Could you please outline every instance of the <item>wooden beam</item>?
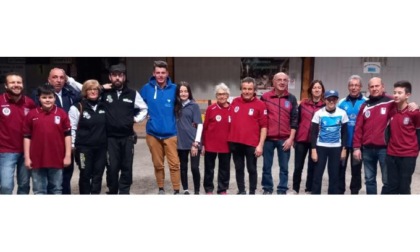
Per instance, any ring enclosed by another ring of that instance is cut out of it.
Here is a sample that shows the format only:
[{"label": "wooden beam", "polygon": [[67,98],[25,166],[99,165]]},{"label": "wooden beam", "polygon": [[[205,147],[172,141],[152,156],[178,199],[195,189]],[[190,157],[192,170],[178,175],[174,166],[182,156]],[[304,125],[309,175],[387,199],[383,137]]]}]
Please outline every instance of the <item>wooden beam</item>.
[{"label": "wooden beam", "polygon": [[314,75],[314,68],[315,58],[313,57],[306,57],[302,58],[302,76],[301,95],[301,100],[305,98],[308,98],[307,94],[307,90],[308,90],[311,83],[313,79]]},{"label": "wooden beam", "polygon": [[168,65],[168,67],[169,75],[172,81],[173,82],[175,83],[176,82],[175,78],[174,61],[174,57],[168,57],[167,56],[166,61]]}]

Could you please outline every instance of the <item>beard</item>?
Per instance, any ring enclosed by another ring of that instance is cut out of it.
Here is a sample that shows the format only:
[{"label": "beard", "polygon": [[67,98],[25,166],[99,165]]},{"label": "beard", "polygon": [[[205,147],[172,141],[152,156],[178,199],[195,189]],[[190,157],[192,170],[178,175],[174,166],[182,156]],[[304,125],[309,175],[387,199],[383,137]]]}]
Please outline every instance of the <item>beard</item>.
[{"label": "beard", "polygon": [[23,88],[19,87],[15,87],[13,88],[6,88],[6,91],[10,96],[17,97],[21,96],[23,91]]}]

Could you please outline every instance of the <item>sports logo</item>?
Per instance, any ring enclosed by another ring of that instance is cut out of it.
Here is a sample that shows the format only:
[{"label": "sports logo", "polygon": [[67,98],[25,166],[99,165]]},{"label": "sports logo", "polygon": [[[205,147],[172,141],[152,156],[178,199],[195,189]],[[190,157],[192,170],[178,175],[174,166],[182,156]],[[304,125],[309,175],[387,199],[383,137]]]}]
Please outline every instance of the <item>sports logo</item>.
[{"label": "sports logo", "polygon": [[61,119],[60,116],[55,116],[54,120],[55,124],[60,124]]},{"label": "sports logo", "polygon": [[29,113],[30,109],[28,108],[24,108],[24,114],[25,116]]},{"label": "sports logo", "polygon": [[239,110],[240,109],[239,106],[237,106],[234,108],[234,112],[237,113]]},{"label": "sports logo", "polygon": [[365,116],[365,118],[369,118],[370,116],[370,111],[368,111],[370,110],[366,111]]},{"label": "sports logo", "polygon": [[123,102],[133,103],[133,101],[129,99],[125,98],[124,97]]},{"label": "sports logo", "polygon": [[381,114],[384,115],[386,114],[386,108],[384,107],[382,108],[381,109]]},{"label": "sports logo", "polygon": [[11,112],[10,108],[6,107],[2,109],[2,113],[6,116],[8,116],[12,113]]},{"label": "sports logo", "polygon": [[248,114],[248,115],[252,116],[254,112],[254,109],[252,108],[250,108]]},{"label": "sports logo", "polygon": [[289,101],[285,101],[285,107],[288,108],[289,108],[290,104],[290,102]]},{"label": "sports logo", "polygon": [[223,118],[219,115],[218,114],[215,118],[217,122],[220,122],[222,119]]},{"label": "sports logo", "polygon": [[112,103],[113,101],[113,100],[111,96],[112,95],[107,95],[106,101],[109,103]]},{"label": "sports logo", "polygon": [[90,114],[86,111],[84,111],[83,114],[83,118],[90,119],[91,118]]},{"label": "sports logo", "polygon": [[408,125],[410,121],[410,118],[409,117],[405,117],[403,120],[403,124],[406,125]]}]

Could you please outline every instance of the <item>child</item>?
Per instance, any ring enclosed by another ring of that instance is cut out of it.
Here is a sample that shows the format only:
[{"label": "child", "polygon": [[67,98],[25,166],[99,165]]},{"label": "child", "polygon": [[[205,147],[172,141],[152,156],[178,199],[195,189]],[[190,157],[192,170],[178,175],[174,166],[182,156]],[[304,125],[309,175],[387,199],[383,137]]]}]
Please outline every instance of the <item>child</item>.
[{"label": "child", "polygon": [[201,117],[201,113],[198,104],[193,99],[191,89],[188,83],[182,81],[177,85],[176,94],[175,112],[177,120],[177,134],[178,132],[177,145],[178,153],[180,161],[181,177],[182,186],[184,190],[184,194],[189,194],[188,187],[188,178],[187,174],[188,170],[188,156],[190,156],[191,162],[191,169],[193,177],[194,187],[194,194],[199,194],[200,188],[200,173],[199,168],[201,147],[200,145],[203,126]]},{"label": "child", "polygon": [[400,81],[394,84],[394,101],[396,106],[389,113],[389,120],[387,130],[389,141],[387,147],[386,165],[388,170],[389,194],[411,194],[411,187],[410,189],[413,174],[416,166],[416,160],[419,152],[420,126],[420,114],[419,110],[413,111],[408,111],[408,98],[410,97],[412,88],[410,82],[406,81]]},{"label": "child", "polygon": [[33,187],[34,194],[62,194],[62,181],[63,177],[62,172],[64,167],[69,166],[71,162],[71,133],[70,122],[66,112],[55,105],[55,96],[53,87],[49,85],[43,85],[38,88],[38,95],[41,106],[30,111],[25,119],[24,130],[24,146],[25,164],[28,169],[32,169]]}]

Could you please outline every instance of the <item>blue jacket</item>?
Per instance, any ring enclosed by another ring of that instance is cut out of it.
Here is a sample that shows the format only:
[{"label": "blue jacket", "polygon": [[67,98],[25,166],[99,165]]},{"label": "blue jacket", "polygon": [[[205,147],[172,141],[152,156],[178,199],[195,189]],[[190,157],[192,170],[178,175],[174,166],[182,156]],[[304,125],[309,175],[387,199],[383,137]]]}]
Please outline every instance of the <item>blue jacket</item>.
[{"label": "blue jacket", "polygon": [[[68,113],[72,105],[76,104],[81,101],[81,93],[71,86],[67,84],[66,83],[62,89],[62,96],[61,96],[63,105],[60,102],[60,100],[56,93],[54,95],[56,100],[55,101],[55,105],[58,107],[63,109]],[[34,89],[32,93],[31,97],[35,102],[37,106],[40,106],[39,98],[37,95],[37,89]]]},{"label": "blue jacket", "polygon": [[148,107],[148,116],[149,116],[146,127],[146,133],[155,137],[159,139],[164,139],[172,137],[177,135],[176,122],[174,108],[176,97],[176,84],[172,83],[169,77],[167,79],[167,83],[165,87],[161,88],[156,82],[155,77],[151,77],[148,83],[147,83],[141,88],[139,92],[142,98]]},{"label": "blue jacket", "polygon": [[347,147],[352,147],[353,142],[353,138],[355,127],[357,116],[361,106],[361,105],[368,99],[361,94],[360,94],[356,101],[355,100],[354,106],[349,96],[340,100],[338,106],[339,108],[343,109],[347,113],[349,120],[347,124],[347,141],[345,145]]}]

